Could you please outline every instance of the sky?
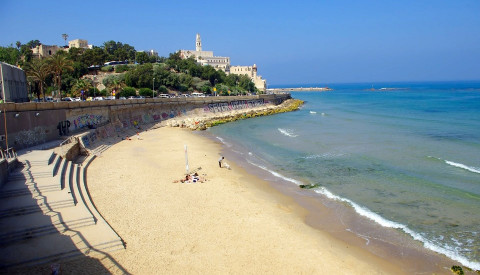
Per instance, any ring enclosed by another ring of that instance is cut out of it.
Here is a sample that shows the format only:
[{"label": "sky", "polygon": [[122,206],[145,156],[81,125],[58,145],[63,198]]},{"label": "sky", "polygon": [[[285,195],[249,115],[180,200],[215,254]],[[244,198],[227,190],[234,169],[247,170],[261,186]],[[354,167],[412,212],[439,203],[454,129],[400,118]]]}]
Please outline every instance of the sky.
[{"label": "sky", "polygon": [[251,1],[189,1],[104,0],[58,1],[2,0],[0,12],[0,46],[15,45],[16,41],[24,43],[37,39],[45,45],[64,45],[61,34],[69,34],[69,40],[84,39],[96,46],[100,46],[106,41],[113,40],[131,45],[137,50],[156,50],[162,57],[182,49],[195,49],[195,33],[201,34],[203,50],[213,51],[215,56],[229,56],[233,65],[257,65],[259,74],[271,85],[304,84],[399,82],[410,81],[447,81],[480,80],[480,0],[383,0]]}]

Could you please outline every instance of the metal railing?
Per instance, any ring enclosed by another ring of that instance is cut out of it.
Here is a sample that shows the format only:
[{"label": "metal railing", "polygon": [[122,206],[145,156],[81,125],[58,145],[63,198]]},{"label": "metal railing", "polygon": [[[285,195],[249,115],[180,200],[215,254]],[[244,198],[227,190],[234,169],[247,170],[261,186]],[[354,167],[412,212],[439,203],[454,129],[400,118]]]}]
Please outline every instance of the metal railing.
[{"label": "metal railing", "polygon": [[4,149],[0,150],[0,159],[2,160],[6,160],[13,159],[17,158],[17,153],[14,148],[6,148],[8,149]]}]

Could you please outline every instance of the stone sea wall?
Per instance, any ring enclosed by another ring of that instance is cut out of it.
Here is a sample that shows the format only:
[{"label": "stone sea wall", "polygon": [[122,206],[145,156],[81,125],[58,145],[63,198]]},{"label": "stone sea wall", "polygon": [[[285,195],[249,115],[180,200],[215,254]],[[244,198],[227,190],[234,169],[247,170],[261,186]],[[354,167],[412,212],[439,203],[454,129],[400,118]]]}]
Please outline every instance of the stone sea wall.
[{"label": "stone sea wall", "polygon": [[[8,138],[8,146],[20,149],[29,147],[53,140],[62,140],[74,134],[85,132],[94,133],[91,137],[84,139],[88,142],[94,142],[96,138],[108,137],[122,130],[138,127],[140,125],[155,123],[166,123],[170,121],[190,121],[194,125],[205,125],[205,122],[222,114],[231,114],[237,112],[241,112],[279,105],[290,97],[289,93],[279,95],[268,95],[233,97],[178,98],[166,99],[144,99],[80,102],[34,103],[3,103],[0,117],[6,122],[8,132],[5,132],[5,123],[0,123],[1,147],[6,148],[6,138]],[[95,128],[100,131],[90,131]]]}]

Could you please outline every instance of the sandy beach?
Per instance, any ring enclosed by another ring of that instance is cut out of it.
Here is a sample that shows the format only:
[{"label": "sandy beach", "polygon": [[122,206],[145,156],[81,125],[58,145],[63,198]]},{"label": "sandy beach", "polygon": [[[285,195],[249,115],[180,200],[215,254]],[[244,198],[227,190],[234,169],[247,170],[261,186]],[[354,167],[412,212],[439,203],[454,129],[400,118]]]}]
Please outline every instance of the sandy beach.
[{"label": "sandy beach", "polygon": [[[219,168],[218,161],[221,150],[220,144],[185,129],[164,127],[140,133],[140,139],[124,140],[108,149],[90,165],[88,172],[88,185],[94,202],[104,217],[125,241],[128,247],[124,250],[110,254],[125,271],[135,274],[190,274],[194,273],[223,274],[227,273],[242,274],[264,273],[277,274],[307,273],[322,274],[402,274],[402,270],[386,261],[364,250],[352,246],[308,225],[304,222],[306,210],[297,205],[293,200],[272,188],[265,182],[249,174],[227,159],[231,169]],[[189,171],[197,170],[199,175],[206,178],[206,182],[190,184],[175,182],[185,176],[185,158],[184,145],[188,146]],[[100,259],[110,272],[118,273],[119,269],[114,267],[109,259]]]}]

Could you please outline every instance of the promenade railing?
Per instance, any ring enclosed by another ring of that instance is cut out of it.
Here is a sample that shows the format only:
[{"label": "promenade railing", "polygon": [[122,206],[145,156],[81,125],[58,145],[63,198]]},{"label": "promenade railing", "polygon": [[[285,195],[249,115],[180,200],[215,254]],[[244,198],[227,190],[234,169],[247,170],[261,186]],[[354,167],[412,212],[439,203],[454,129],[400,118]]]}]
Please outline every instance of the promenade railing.
[{"label": "promenade railing", "polygon": [[17,158],[17,154],[14,148],[6,148],[8,149],[4,149],[0,150],[0,159],[3,160],[8,160]]}]

